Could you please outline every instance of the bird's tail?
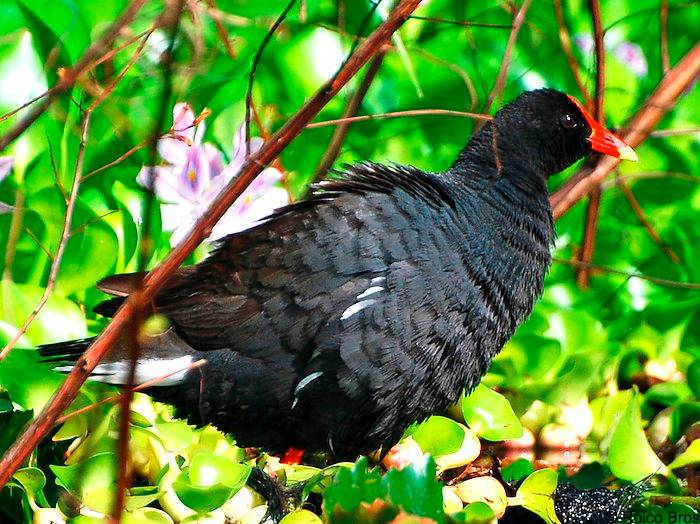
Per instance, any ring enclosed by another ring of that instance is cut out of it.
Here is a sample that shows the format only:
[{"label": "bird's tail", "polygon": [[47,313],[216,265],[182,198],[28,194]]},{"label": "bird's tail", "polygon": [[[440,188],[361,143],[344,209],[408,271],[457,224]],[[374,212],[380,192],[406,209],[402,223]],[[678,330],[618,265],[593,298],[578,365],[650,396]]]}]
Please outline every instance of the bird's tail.
[{"label": "bird's tail", "polygon": [[[153,382],[152,386],[173,386],[185,381],[194,364],[201,356],[180,338],[169,330],[159,335],[151,336],[142,344],[141,353],[135,371],[134,384],[139,385]],[[91,375],[91,380],[117,385],[128,385],[132,363],[129,357],[128,345],[118,341],[112,351],[96,366]],[[53,364],[55,372],[69,373],[73,368],[80,357],[93,341],[94,337],[44,345],[37,347],[42,361]]]}]

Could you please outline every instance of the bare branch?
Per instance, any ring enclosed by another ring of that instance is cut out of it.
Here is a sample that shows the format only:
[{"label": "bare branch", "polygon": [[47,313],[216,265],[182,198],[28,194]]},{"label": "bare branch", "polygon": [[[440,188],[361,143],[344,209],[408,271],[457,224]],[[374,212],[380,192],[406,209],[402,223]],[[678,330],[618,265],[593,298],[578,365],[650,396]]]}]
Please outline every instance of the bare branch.
[{"label": "bare branch", "polygon": [[493,120],[491,115],[442,109],[418,109],[416,110],[409,110],[375,114],[365,115],[335,119],[324,121],[314,122],[307,125],[307,129],[311,129],[348,123],[404,117],[425,116],[437,116],[444,115],[483,120]]},{"label": "bare branch", "polygon": [[501,95],[504,88],[508,69],[510,65],[512,52],[515,46],[520,29],[525,21],[525,17],[531,4],[531,0],[524,0],[522,5],[514,16],[512,26],[506,46],[501,65],[492,89],[483,108],[483,112],[487,113],[496,98]]},{"label": "bare branch", "polygon": [[562,49],[567,59],[571,73],[584,100],[585,105],[590,109],[592,106],[592,99],[588,90],[585,86],[581,78],[579,71],[579,65],[577,60],[573,53],[570,36],[566,24],[562,8],[561,0],[554,0],[555,15],[557,20],[559,37]]},{"label": "bare branch", "polygon": [[[372,60],[364,77],[358,88],[352,96],[343,114],[344,119],[353,117],[359,108],[368,90],[380,68],[387,50],[382,48]],[[324,178],[328,170],[333,164],[337,157],[350,127],[351,122],[345,120],[338,125],[314,175],[314,181],[318,182]]]}]

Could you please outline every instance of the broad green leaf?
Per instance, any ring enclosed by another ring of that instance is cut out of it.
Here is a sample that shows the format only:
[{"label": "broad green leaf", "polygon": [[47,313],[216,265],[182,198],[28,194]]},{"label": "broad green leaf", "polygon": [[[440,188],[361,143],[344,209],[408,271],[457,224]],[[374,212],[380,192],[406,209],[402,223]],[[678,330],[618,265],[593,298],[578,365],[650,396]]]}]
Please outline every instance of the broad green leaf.
[{"label": "broad green leaf", "polygon": [[542,469],[535,472],[528,476],[518,489],[516,495],[513,499],[509,499],[509,505],[517,505],[522,506],[536,514],[540,517],[548,524],[561,524],[554,507],[554,498],[557,486],[557,472],[547,469]]},{"label": "broad green leaf", "polygon": [[236,492],[246,483],[251,470],[250,466],[235,461],[227,457],[206,453],[198,453],[193,457],[189,467],[189,479],[194,485],[206,487],[222,484],[232,489]]},{"label": "broad green leaf", "polygon": [[493,522],[495,518],[495,514],[490,506],[484,502],[477,501],[469,504],[465,507],[463,512],[465,518],[464,522],[472,524],[489,524]]},{"label": "broad green leaf", "polygon": [[689,465],[700,463],[700,438],[692,442],[687,449],[673,460],[668,466],[671,470],[682,468]]},{"label": "broad green leaf", "polygon": [[476,432],[480,437],[493,441],[508,440],[522,436],[523,428],[507,399],[502,395],[480,384],[475,389],[472,393],[463,400],[462,407],[464,418],[468,426]]},{"label": "broad green leaf", "polygon": [[416,441],[425,453],[429,453],[434,456],[446,455],[455,452],[460,449],[465,436],[464,428],[454,421],[448,418],[440,416],[432,416],[422,423],[411,433],[411,437]]},{"label": "broad green leaf", "polygon": [[700,400],[700,358],[697,358],[689,365],[686,373],[688,386],[689,386],[697,400]]},{"label": "broad green leaf", "polygon": [[56,483],[78,498],[81,502],[91,509],[101,513],[108,513],[112,510],[117,488],[116,479],[118,459],[116,453],[99,453],[82,462],[68,466],[49,465],[56,477]]},{"label": "broad green leaf", "polygon": [[37,498],[38,493],[43,489],[46,484],[46,476],[40,469],[33,467],[27,467],[20,469],[13,475],[13,479],[20,484],[29,498],[33,500]]},{"label": "broad green leaf", "polygon": [[633,482],[638,482],[651,475],[659,473],[664,475],[668,470],[652,449],[646,437],[642,424],[639,402],[639,395],[635,393],[622,414],[617,424],[613,429],[608,452],[608,459],[610,468],[613,474],[620,478]]},{"label": "broad green leaf", "polygon": [[279,524],[321,524],[322,522],[320,518],[315,514],[308,510],[303,509],[292,512],[288,514],[281,520],[280,520]]}]

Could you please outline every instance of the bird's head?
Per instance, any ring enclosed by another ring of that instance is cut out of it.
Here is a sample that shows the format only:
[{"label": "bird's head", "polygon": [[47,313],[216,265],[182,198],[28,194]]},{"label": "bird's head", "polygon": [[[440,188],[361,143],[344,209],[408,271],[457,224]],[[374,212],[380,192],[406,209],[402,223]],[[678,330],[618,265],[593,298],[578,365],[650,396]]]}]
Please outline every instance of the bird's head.
[{"label": "bird's head", "polygon": [[[505,142],[504,155],[525,155],[538,160],[541,168],[547,176],[557,173],[593,151],[623,159],[637,161],[637,156],[634,151],[628,144],[598,123],[578,100],[559,91],[551,89],[541,89],[524,93],[500,110],[495,116],[492,124],[498,131],[496,136],[499,142]],[[499,143],[497,149],[503,148],[503,144]]]}]

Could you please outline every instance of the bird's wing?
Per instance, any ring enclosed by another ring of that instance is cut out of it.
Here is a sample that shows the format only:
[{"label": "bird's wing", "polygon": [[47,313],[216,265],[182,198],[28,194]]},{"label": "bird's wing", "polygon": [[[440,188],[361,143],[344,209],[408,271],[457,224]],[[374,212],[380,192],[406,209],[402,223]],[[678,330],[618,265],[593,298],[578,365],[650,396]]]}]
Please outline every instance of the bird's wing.
[{"label": "bird's wing", "polygon": [[247,355],[278,355],[287,352],[304,361],[316,335],[334,313],[351,306],[357,296],[366,290],[373,278],[386,272],[391,263],[412,258],[421,250],[421,228],[428,229],[432,225],[413,223],[417,205],[438,210],[451,207],[449,196],[434,176],[410,169],[363,164],[349,169],[342,179],[326,183],[308,199],[282,209],[255,227],[225,238],[211,256],[156,297],[156,308],[170,319],[178,333],[197,350],[229,348]]}]

